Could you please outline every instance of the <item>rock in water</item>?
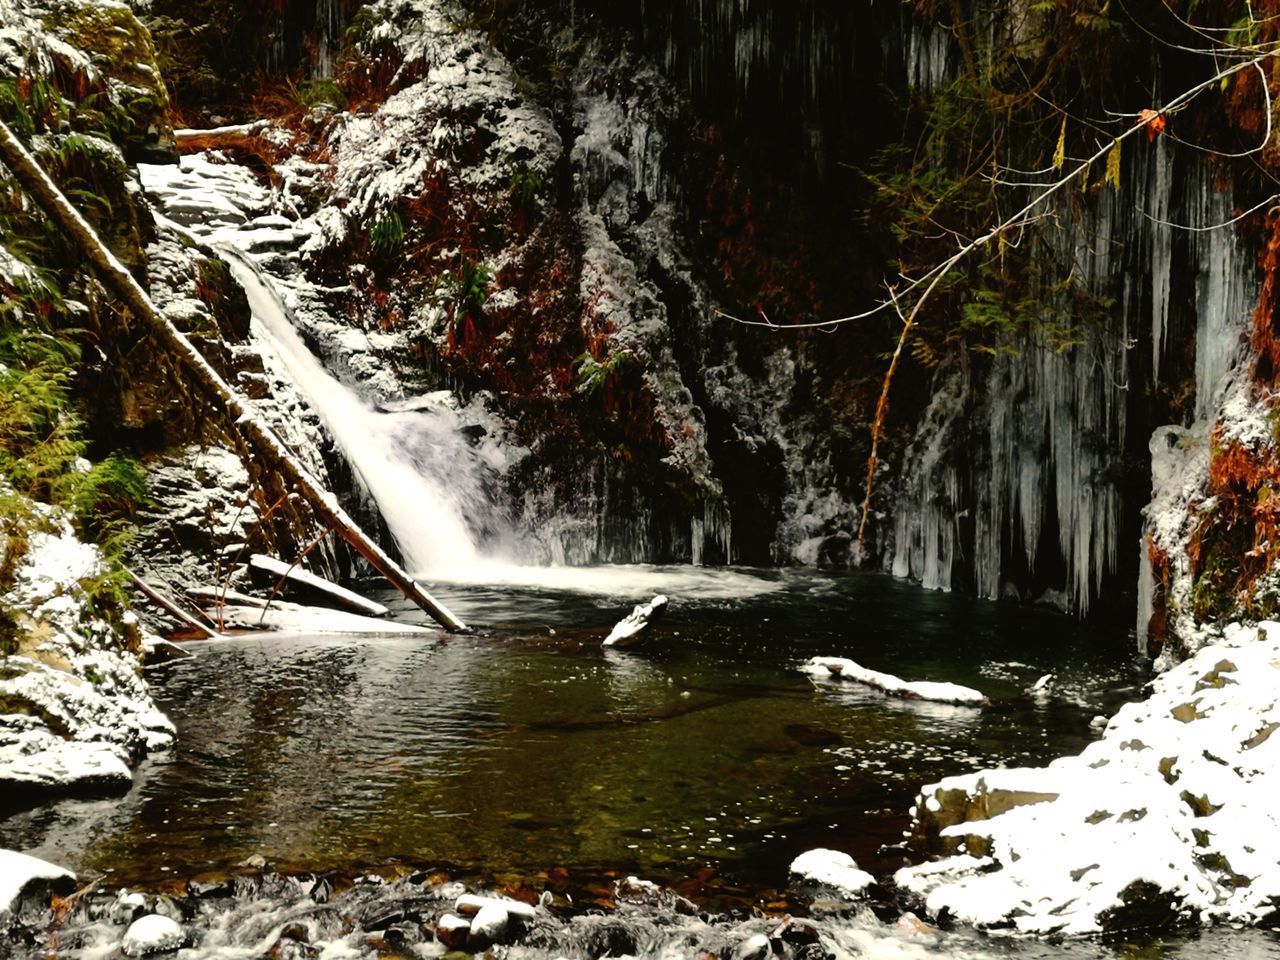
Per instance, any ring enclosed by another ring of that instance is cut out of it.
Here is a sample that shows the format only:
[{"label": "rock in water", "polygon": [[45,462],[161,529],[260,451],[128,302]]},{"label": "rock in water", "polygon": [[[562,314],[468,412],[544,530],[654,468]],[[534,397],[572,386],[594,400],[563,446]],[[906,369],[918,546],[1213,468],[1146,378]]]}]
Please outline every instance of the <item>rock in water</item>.
[{"label": "rock in water", "polygon": [[497,903],[491,903],[482,907],[471,920],[468,942],[468,949],[483,949],[502,940],[506,933],[510,920],[507,910]]},{"label": "rock in water", "polygon": [[510,917],[514,917],[522,922],[531,922],[536,916],[535,908],[525,903],[513,900],[482,896],[471,894],[463,894],[456,899],[455,911],[462,916],[475,917],[485,906],[496,906],[502,908]]},{"label": "rock in water", "polygon": [[858,868],[852,857],[845,853],[829,849],[819,848],[803,853],[793,861],[790,867],[790,873],[824,886],[831,887],[850,897],[860,895],[875,882],[873,876]]},{"label": "rock in water", "polygon": [[646,630],[664,613],[669,601],[667,596],[659,594],[655,596],[647,603],[637,605],[627,617],[617,623],[603,643],[604,647],[624,648],[637,644]]},{"label": "rock in water", "polygon": [[138,957],[175,950],[185,945],[187,938],[186,932],[178,923],[171,919],[157,914],[152,914],[140,918],[132,923],[125,934],[122,943],[122,950],[128,957]]},{"label": "rock in water", "polygon": [[61,867],[22,853],[8,850],[0,850],[0,919],[20,911],[24,899],[38,897],[43,898],[47,907],[50,894],[58,893],[67,894],[75,887],[75,875]]},{"label": "rock in water", "polygon": [[1056,679],[1056,675],[1051,673],[1041,676],[1026,692],[1032,697],[1038,699],[1047,698],[1052,693],[1052,689]]},{"label": "rock in water", "polygon": [[471,926],[469,921],[452,913],[447,913],[441,917],[437,924],[436,931],[436,939],[445,946],[451,949],[456,949],[465,946],[469,937]]}]

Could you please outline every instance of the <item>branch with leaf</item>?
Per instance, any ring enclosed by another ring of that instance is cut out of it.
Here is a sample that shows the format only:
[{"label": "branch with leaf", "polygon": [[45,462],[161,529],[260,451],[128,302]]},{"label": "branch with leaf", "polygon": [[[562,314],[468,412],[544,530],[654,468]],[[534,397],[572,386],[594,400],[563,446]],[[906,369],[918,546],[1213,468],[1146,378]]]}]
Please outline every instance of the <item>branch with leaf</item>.
[{"label": "branch with leaf", "polygon": [[[996,186],[1015,186],[1031,190],[1031,196],[1015,212],[1003,217],[972,239],[964,240],[953,230],[958,249],[918,275],[886,283],[887,296],[873,307],[857,313],[833,319],[781,325],[767,320],[744,319],[718,310],[717,315],[743,325],[782,330],[820,329],[828,331],[891,311],[900,319],[901,329],[883,377],[871,427],[871,443],[866,468],[865,488],[855,545],[855,556],[860,559],[866,556],[865,540],[891,389],[905,349],[920,321],[922,311],[956,268],[984,249],[1007,242],[1008,238],[1049,214],[1049,203],[1073,183],[1088,187],[1091,171],[1103,163],[1102,183],[1113,188],[1120,188],[1122,145],[1140,133],[1153,140],[1167,129],[1168,120],[1207,90],[1224,89],[1231,77],[1244,71],[1256,70],[1262,78],[1261,88],[1265,102],[1265,129],[1257,145],[1239,153],[1209,150],[1222,157],[1243,157],[1261,152],[1272,139],[1272,102],[1263,64],[1280,57],[1280,44],[1216,70],[1211,76],[1180,93],[1161,106],[1115,117],[1129,126],[1112,138],[1096,143],[1096,149],[1085,158],[1070,160],[1066,154],[1068,115],[1064,112],[1051,168],[1036,173],[1050,175],[1051,180],[1014,183],[991,177]],[[1271,196],[1260,207],[1277,199]]]}]

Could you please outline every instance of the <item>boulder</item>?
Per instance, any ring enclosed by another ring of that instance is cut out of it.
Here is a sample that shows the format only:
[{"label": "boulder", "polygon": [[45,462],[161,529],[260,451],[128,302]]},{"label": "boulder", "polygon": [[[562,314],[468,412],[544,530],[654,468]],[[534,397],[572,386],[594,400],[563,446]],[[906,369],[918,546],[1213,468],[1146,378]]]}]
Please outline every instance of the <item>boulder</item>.
[{"label": "boulder", "polygon": [[0,925],[19,913],[26,902],[40,901],[47,905],[52,895],[69,893],[75,888],[76,876],[66,869],[39,859],[14,851],[0,849]]},{"label": "boulder", "polygon": [[469,921],[452,913],[445,913],[437,923],[435,933],[438,942],[451,949],[458,949],[464,947],[469,940],[471,925]]},{"label": "boulder", "polygon": [[482,950],[495,943],[501,942],[506,935],[512,918],[503,906],[497,903],[489,903],[481,908],[471,919],[468,940],[468,950]]},{"label": "boulder", "polygon": [[875,883],[874,877],[858,868],[853,858],[846,853],[823,848],[817,848],[802,854],[793,861],[789,869],[792,874],[826,887],[830,887],[851,898],[859,896]]}]

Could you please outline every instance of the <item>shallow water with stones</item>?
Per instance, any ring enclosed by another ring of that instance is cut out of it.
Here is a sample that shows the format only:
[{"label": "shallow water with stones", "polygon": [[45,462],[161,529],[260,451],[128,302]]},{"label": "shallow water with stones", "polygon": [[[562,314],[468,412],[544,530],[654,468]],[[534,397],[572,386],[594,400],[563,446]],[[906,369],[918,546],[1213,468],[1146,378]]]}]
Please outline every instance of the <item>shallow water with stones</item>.
[{"label": "shallow water with stones", "polygon": [[[881,575],[645,567],[541,576],[537,585],[441,585],[439,591],[476,630],[473,635],[306,636],[191,643],[192,657],[148,669],[157,699],[179,728],[177,747],[146,762],[124,798],[67,800],[13,813],[0,824],[0,844],[52,859],[115,888],[176,889],[191,877],[217,878],[256,854],[284,873],[429,872],[475,885],[536,893],[548,888],[582,906],[609,903],[612,880],[632,873],[670,887],[707,909],[728,914],[809,909],[805,891],[789,886],[786,865],[803,850],[825,845],[850,852],[862,867],[883,878],[910,859],[900,843],[915,790],[940,777],[993,765],[1038,764],[1080,749],[1094,734],[1089,721],[1138,696],[1147,670],[1122,632],[1075,621],[1048,609],[928,592]],[[811,655],[840,655],[912,679],[948,680],[982,689],[993,705],[983,710],[897,701],[854,685],[816,685],[796,668]],[[661,589],[673,596],[669,613],[642,648],[603,652],[598,641],[641,595]],[[1092,944],[1003,943],[960,933],[910,948],[981,955],[1095,955],[1111,949]],[[1270,934],[1218,933],[1149,947],[1162,955],[1280,956]],[[897,942],[869,916],[839,915],[828,933]],[[207,912],[209,929],[231,927],[244,899]],[[1058,676],[1050,698],[1033,701],[1023,690],[1050,671]],[[253,895],[256,914],[287,909],[286,897]],[[572,924],[543,944],[553,954],[573,947]],[[399,620],[419,619],[398,598],[382,595]],[[207,936],[212,955],[250,945]],[[643,952],[681,948],[659,936]]]}]

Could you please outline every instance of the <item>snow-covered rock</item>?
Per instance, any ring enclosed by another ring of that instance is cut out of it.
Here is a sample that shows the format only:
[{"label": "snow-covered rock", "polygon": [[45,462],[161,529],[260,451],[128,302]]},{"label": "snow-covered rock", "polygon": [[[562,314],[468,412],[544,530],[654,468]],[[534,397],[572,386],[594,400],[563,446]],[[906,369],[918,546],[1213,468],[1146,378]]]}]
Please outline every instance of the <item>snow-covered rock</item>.
[{"label": "snow-covered rock", "polygon": [[471,918],[468,942],[473,949],[484,947],[501,941],[507,932],[511,918],[504,906],[498,903],[487,903]]},{"label": "snow-covered rock", "polygon": [[860,683],[892,696],[909,699],[968,706],[981,706],[987,703],[986,697],[975,689],[947,682],[923,681],[908,681],[893,675],[868,669],[847,658],[827,657],[813,657],[802,666],[803,671],[818,680],[831,680],[850,681]]},{"label": "snow-covered rock", "polygon": [[125,955],[131,957],[138,957],[177,950],[187,943],[187,934],[181,925],[172,919],[158,914],[150,914],[134,921],[127,930],[121,944],[121,948]]},{"label": "snow-covered rock", "polygon": [[624,648],[636,645],[651,625],[661,617],[669,603],[668,596],[658,594],[646,603],[636,605],[629,615],[617,623],[603,642],[604,647]]},{"label": "snow-covered rock", "polygon": [[790,873],[823,886],[832,888],[849,897],[858,897],[876,882],[872,875],[858,868],[853,858],[846,853],[824,848],[816,848],[800,855],[790,864]]},{"label": "snow-covered rock", "polygon": [[446,913],[437,921],[436,930],[436,937],[437,941],[449,948],[460,948],[466,945],[470,934],[471,925],[468,920],[451,913]]},{"label": "snow-covered rock", "polygon": [[171,742],[175,728],[155,706],[140,673],[136,619],[126,611],[116,623],[94,610],[96,585],[109,571],[99,549],[78,539],[67,516],[45,505],[31,504],[32,518],[25,551],[20,555],[10,587],[0,600],[7,617],[18,625],[17,645],[0,667],[0,782],[9,790],[40,791],[127,784],[131,781],[130,764],[148,751],[164,747]]},{"label": "snow-covered rock", "polygon": [[1274,802],[1280,783],[1280,689],[1280,623],[1230,627],[1222,642],[1208,646],[1153,681],[1150,699],[1124,706],[1108,723],[1103,737],[1076,756],[1059,759],[1043,769],[991,770],[947,779],[924,789],[915,808],[917,836],[954,856],[897,872],[898,886],[922,896],[931,915],[946,911],[956,919],[984,927],[1011,927],[1021,932],[1083,934],[1121,923],[1136,902],[1163,904],[1164,913],[1216,921],[1257,923],[1280,908],[1280,814]]},{"label": "snow-covered rock", "polygon": [[0,849],[0,924],[17,910],[24,897],[55,892],[68,893],[74,887],[76,875],[61,867],[16,851]]},{"label": "snow-covered rock", "polygon": [[457,899],[455,909],[458,914],[469,917],[476,917],[485,907],[499,907],[510,916],[524,922],[532,921],[536,916],[535,908],[522,902],[503,898],[489,897],[473,894],[464,894]]}]

